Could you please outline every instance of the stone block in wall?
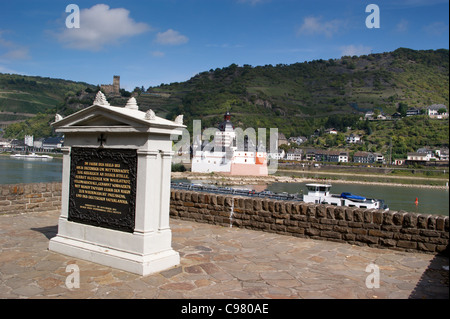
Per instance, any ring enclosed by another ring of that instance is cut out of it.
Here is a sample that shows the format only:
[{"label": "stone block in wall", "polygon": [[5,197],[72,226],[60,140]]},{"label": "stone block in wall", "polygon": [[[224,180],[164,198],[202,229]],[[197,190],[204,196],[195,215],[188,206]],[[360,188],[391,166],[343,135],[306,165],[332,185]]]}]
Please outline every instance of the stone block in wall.
[{"label": "stone block in wall", "polygon": [[199,204],[205,203],[205,196],[207,196],[207,194],[203,193],[199,193],[197,199],[197,203],[201,203]]},{"label": "stone block in wall", "polygon": [[224,205],[225,200],[225,196],[221,195],[217,195],[217,205],[222,206]]},{"label": "stone block in wall", "polygon": [[311,204],[307,206],[307,211],[306,215],[310,217],[315,217],[316,215],[316,208],[317,206],[313,204]]},{"label": "stone block in wall", "polygon": [[381,225],[380,229],[384,231],[387,231],[395,233],[396,232],[400,232],[401,228],[401,226],[391,225]]},{"label": "stone block in wall", "polygon": [[284,214],[282,215],[286,214],[286,207],[285,202],[281,201],[277,201],[276,203],[275,201],[275,212],[279,214]]},{"label": "stone block in wall", "polygon": [[417,223],[417,215],[412,213],[406,213],[404,216],[403,223],[403,227],[408,228],[412,228],[416,227]]},{"label": "stone block in wall", "polygon": [[439,231],[431,230],[420,230],[420,233],[418,233],[422,236],[429,237],[440,237],[440,233]]},{"label": "stone block in wall", "polygon": [[308,203],[302,203],[300,206],[300,214],[306,216],[307,214],[307,212],[309,205]]},{"label": "stone block in wall", "polygon": [[337,225],[338,223],[338,221],[333,219],[323,218],[318,221],[322,224],[333,225]]},{"label": "stone block in wall", "polygon": [[252,211],[253,209],[253,198],[245,198],[244,201],[244,208],[247,210]]},{"label": "stone block in wall", "polygon": [[297,215],[301,214],[301,204],[299,203],[294,203],[292,206],[291,214],[293,215]]},{"label": "stone block in wall", "polygon": [[379,238],[377,237],[365,235],[356,235],[356,240],[367,244],[378,244],[379,242]]},{"label": "stone block in wall", "polygon": [[364,222],[364,210],[362,209],[355,209],[353,213],[353,218],[355,222]]},{"label": "stone block in wall", "polygon": [[428,225],[428,219],[429,215],[425,215],[421,214],[422,215],[417,216],[417,226],[415,227],[422,229],[427,229]]},{"label": "stone block in wall", "polygon": [[377,210],[371,209],[367,209],[365,210],[364,211],[364,222],[367,223],[373,223],[373,212]]},{"label": "stone block in wall", "polygon": [[436,246],[435,244],[419,242],[418,244],[417,242],[417,249],[420,250],[428,252],[435,252],[436,250]]},{"label": "stone block in wall", "polygon": [[316,208],[316,216],[319,218],[325,218],[327,215],[327,205],[318,205]]},{"label": "stone block in wall", "polygon": [[403,212],[393,212],[393,224],[397,226],[401,226],[403,224],[403,220],[405,213]]},{"label": "stone block in wall", "polygon": [[383,212],[383,225],[393,225],[393,212],[388,211],[384,211],[386,212]]},{"label": "stone block in wall", "polygon": [[397,241],[393,239],[389,238],[380,238],[380,245],[386,247],[395,247],[397,245]]},{"label": "stone block in wall", "polygon": [[345,218],[345,208],[341,206],[339,206],[334,208],[334,215],[335,219],[340,220],[344,220]]},{"label": "stone block in wall", "polygon": [[369,236],[373,236],[383,238],[393,238],[393,232],[379,230],[373,229],[372,230],[368,230],[368,234]]},{"label": "stone block in wall", "polygon": [[306,228],[305,230],[305,234],[309,236],[318,236],[320,234],[320,230],[319,229],[311,228]]},{"label": "stone block in wall", "polygon": [[355,241],[356,237],[356,235],[354,234],[344,233],[342,236],[343,239],[350,243],[353,243]]},{"label": "stone block in wall", "polygon": [[445,227],[445,217],[443,216],[438,216],[436,220],[436,230],[440,231],[444,231]]},{"label": "stone block in wall", "polygon": [[415,249],[417,248],[417,244],[416,242],[401,240],[400,239],[397,243],[397,247],[408,249]]},{"label": "stone block in wall", "polygon": [[305,229],[300,228],[298,227],[288,226],[286,229],[286,230],[288,233],[299,234],[303,235],[305,233]]},{"label": "stone block in wall", "polygon": [[366,229],[357,228],[353,228],[349,230],[351,231],[351,233],[358,235],[366,235],[368,234],[368,230]]},{"label": "stone block in wall", "polygon": [[363,224],[364,223],[358,222],[356,222],[348,221],[348,227],[355,228],[362,228]]},{"label": "stone block in wall", "polygon": [[326,230],[322,230],[320,233],[320,236],[325,238],[342,239],[342,234],[338,232],[330,231]]},{"label": "stone block in wall", "polygon": [[285,205],[285,209],[287,214],[291,214],[292,212],[292,207],[293,203],[289,202],[286,202]]},{"label": "stone block in wall", "polygon": [[372,214],[373,219],[373,223],[378,224],[380,224],[380,226],[383,222],[383,212],[378,210],[376,212],[375,210]]},{"label": "stone block in wall", "polygon": [[216,204],[217,206],[217,195],[213,194],[212,194],[209,199],[210,199],[209,202],[210,204],[215,206]]},{"label": "stone block in wall", "polygon": [[328,224],[312,223],[311,222],[311,227],[314,228],[316,228],[322,230],[326,230],[330,231],[333,230],[333,225]]},{"label": "stone block in wall", "polygon": [[434,230],[436,226],[437,215],[430,215],[428,219],[427,229],[429,229]]},{"label": "stone block in wall", "polygon": [[256,212],[261,211],[262,209],[262,201],[263,203],[262,199],[254,199],[253,201],[253,205],[252,209]]},{"label": "stone block in wall", "polygon": [[275,211],[275,202],[273,201],[268,201],[268,208],[267,210],[272,213],[276,212]]},{"label": "stone block in wall", "polygon": [[232,197],[228,197],[228,196],[224,198],[224,206],[226,207],[230,207],[234,206],[234,202],[235,202],[233,198]]},{"label": "stone block in wall", "polygon": [[[352,232],[351,231],[348,227],[346,227],[335,225],[334,227],[333,225],[333,229],[336,233],[337,232],[344,234],[348,234]],[[366,233],[365,231],[364,234]]]},{"label": "stone block in wall", "polygon": [[195,204],[194,203],[189,201],[185,201],[184,203],[183,201],[183,206],[186,207],[194,207]]},{"label": "stone block in wall", "polygon": [[345,220],[348,221],[353,221],[354,217],[353,216],[355,209],[356,208],[350,207],[346,207],[345,210]]},{"label": "stone block in wall", "polygon": [[329,205],[328,204],[326,211],[326,218],[329,219],[334,219],[334,212],[335,206]]}]

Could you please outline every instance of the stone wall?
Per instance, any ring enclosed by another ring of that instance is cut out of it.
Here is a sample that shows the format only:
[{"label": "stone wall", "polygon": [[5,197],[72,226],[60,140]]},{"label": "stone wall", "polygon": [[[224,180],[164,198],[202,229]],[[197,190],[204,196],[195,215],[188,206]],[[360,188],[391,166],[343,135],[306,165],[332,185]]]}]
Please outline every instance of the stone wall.
[{"label": "stone wall", "polygon": [[[387,212],[370,209],[360,209],[327,205],[308,204],[300,202],[281,201],[265,199],[213,194],[179,190],[171,190],[170,216],[173,218],[213,224],[229,227],[241,227],[299,237],[334,241],[358,245],[367,245],[372,247],[387,248],[405,251],[417,251],[431,253],[448,253],[449,229],[449,216],[428,215],[404,212]],[[0,214],[8,214],[45,211],[61,211],[61,183],[39,183],[32,184],[0,185]]]},{"label": "stone wall", "polygon": [[0,214],[5,214],[46,211],[51,211],[60,210],[61,206],[61,183],[38,183],[36,184],[24,184],[4,185],[0,185]]},{"label": "stone wall", "polygon": [[395,212],[324,205],[310,204],[299,202],[294,202],[203,193],[179,190],[172,190],[170,212],[172,218],[176,218],[219,225],[229,227],[241,227],[299,237],[334,241],[352,244],[406,251],[417,251],[431,253],[448,253],[449,227],[449,216],[443,216],[408,213],[403,211]]}]

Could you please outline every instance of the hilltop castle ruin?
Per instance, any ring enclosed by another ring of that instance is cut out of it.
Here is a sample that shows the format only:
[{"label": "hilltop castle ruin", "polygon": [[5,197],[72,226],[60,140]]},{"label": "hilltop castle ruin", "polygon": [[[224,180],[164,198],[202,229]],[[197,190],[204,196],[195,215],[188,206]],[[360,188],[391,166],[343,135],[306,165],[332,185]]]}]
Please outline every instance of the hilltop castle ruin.
[{"label": "hilltop castle ruin", "polygon": [[109,94],[120,95],[120,76],[114,76],[113,79],[113,84],[111,85],[105,85],[103,84],[100,86],[102,91],[106,94]]}]

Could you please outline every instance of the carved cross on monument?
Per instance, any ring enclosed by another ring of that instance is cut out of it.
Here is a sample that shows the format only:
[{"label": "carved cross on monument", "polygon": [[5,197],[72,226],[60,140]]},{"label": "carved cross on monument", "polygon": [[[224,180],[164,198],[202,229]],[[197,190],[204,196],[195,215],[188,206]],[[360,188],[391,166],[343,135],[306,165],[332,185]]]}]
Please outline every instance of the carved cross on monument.
[{"label": "carved cross on monument", "polygon": [[106,139],[103,133],[102,133],[98,139],[98,141],[100,144],[100,146],[98,147],[103,148],[103,143],[106,143]]}]

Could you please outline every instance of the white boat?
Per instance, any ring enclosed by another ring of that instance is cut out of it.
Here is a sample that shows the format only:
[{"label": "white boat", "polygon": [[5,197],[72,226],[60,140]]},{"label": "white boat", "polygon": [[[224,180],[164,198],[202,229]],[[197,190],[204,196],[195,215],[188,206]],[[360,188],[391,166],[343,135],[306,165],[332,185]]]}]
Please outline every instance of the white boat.
[{"label": "white boat", "polygon": [[304,202],[320,204],[327,204],[337,206],[342,206],[372,209],[381,209],[388,210],[388,208],[385,204],[383,200],[377,199],[371,199],[364,197],[348,193],[336,194],[331,194],[330,191],[332,185],[328,184],[307,184],[308,193],[302,197]]},{"label": "white boat", "polygon": [[21,155],[23,154],[17,154],[11,155],[11,157],[21,159],[53,159],[53,157],[46,155],[38,155],[34,153],[30,153],[32,154]]}]

